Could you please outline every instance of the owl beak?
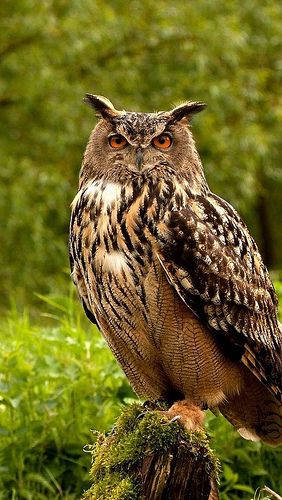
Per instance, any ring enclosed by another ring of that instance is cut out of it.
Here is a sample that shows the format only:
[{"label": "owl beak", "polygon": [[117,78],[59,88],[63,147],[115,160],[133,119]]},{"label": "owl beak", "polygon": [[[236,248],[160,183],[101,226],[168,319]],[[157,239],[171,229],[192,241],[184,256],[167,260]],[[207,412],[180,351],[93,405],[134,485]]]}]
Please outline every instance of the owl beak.
[{"label": "owl beak", "polygon": [[141,147],[140,146],[136,148],[136,165],[139,171],[140,170],[141,170],[142,165],[143,161],[143,151]]}]

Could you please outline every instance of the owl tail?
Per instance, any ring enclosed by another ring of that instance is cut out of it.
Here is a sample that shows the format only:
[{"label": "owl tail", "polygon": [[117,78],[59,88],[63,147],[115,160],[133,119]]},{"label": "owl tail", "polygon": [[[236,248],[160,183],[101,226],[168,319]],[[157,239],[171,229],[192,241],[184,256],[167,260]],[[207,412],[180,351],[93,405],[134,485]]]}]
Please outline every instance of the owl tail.
[{"label": "owl tail", "polygon": [[246,439],[256,441],[260,440],[272,446],[277,446],[282,444],[282,405],[268,389],[261,383],[256,378],[249,370],[245,369],[244,378],[244,386],[240,393],[230,397],[218,407],[220,411],[233,425],[238,431],[241,436]]}]

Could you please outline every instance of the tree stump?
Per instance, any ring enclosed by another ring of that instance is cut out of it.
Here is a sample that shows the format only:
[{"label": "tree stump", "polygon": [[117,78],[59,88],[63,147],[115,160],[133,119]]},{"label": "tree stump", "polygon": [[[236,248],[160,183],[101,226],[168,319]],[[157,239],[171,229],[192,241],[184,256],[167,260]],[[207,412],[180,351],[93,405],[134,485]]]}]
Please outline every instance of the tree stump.
[{"label": "tree stump", "polygon": [[111,434],[106,437],[99,434],[96,445],[90,447],[92,458],[91,476],[93,483],[89,490],[84,493],[83,499],[100,500],[213,500],[218,499],[217,486],[219,463],[209,446],[208,438],[204,431],[186,432],[177,421],[171,421],[160,411],[146,410],[140,405],[134,404],[124,410]]}]

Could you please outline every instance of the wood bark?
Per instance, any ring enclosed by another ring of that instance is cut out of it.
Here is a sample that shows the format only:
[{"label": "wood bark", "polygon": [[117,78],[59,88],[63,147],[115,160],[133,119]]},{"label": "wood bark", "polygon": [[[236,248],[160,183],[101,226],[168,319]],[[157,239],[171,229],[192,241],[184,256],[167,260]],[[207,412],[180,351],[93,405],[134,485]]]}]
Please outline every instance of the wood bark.
[{"label": "wood bark", "polygon": [[213,477],[213,472],[210,461],[207,456],[206,449],[200,446],[191,448],[190,444],[182,440],[164,453],[156,452],[146,455],[139,466],[139,470],[135,472],[141,476],[142,494],[146,500],[215,500],[219,497],[216,482]]}]

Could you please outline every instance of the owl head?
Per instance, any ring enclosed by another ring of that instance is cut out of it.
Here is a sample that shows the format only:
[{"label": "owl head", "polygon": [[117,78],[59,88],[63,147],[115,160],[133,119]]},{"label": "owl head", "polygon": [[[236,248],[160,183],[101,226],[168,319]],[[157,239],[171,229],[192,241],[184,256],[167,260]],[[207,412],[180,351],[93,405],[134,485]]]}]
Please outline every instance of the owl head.
[{"label": "owl head", "polygon": [[205,108],[206,104],[199,102],[187,102],[174,108],[170,111],[164,111],[153,113],[118,111],[107,98],[86,93],[85,101],[95,109],[97,115],[100,119],[92,132],[85,152],[80,175],[80,186],[91,180],[103,179],[115,182],[126,182],[133,178],[164,177],[172,174],[188,178],[199,176],[199,182],[203,177],[201,163],[197,152],[189,125],[191,117]]}]

